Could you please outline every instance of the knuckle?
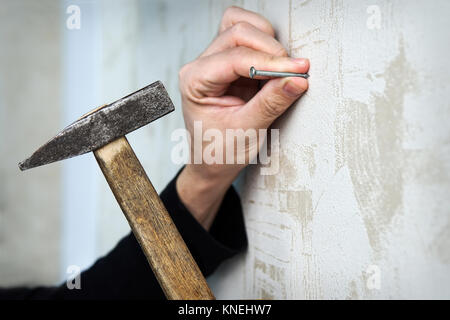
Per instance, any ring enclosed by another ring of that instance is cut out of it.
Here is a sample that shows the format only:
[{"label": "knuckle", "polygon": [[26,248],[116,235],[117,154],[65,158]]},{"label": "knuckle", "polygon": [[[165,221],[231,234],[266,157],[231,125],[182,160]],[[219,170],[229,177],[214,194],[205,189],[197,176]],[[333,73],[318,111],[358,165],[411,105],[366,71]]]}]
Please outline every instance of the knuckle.
[{"label": "knuckle", "polygon": [[198,96],[200,96],[203,91],[203,87],[200,80],[196,74],[199,68],[199,62],[200,58],[184,65],[179,71],[179,84],[178,82],[179,88],[182,98],[193,99]]},{"label": "knuckle", "polygon": [[232,33],[235,35],[240,35],[243,33],[248,32],[248,31],[251,27],[252,26],[248,23],[243,21],[238,21],[240,22],[235,23],[231,29]]},{"label": "knuckle", "polygon": [[264,19],[263,20],[263,25],[265,25],[261,28],[265,29],[263,31],[267,33],[273,37],[275,37],[275,31],[272,25],[268,20]]},{"label": "knuckle", "polygon": [[236,12],[238,9],[238,7],[234,6],[230,6],[224,11],[219,29],[219,33],[223,32],[231,26],[232,26],[233,16],[235,16]]},{"label": "knuckle", "polygon": [[267,28],[266,32],[273,37],[275,37],[275,32],[272,26],[271,25],[270,23]]},{"label": "knuckle", "polygon": [[238,7],[236,6],[229,6],[229,8],[228,6],[224,12],[223,16],[224,18],[227,17],[227,18],[235,14],[236,10],[238,10]]},{"label": "knuckle", "polygon": [[180,82],[185,78],[187,73],[190,68],[191,63],[186,63],[188,64],[183,65],[180,69],[178,73],[178,78],[180,81]]},{"label": "knuckle", "polygon": [[187,92],[188,91],[189,91],[193,81],[192,80],[192,71],[193,65],[195,61],[193,61],[186,64],[181,67],[178,73],[178,84],[180,91],[182,94]]},{"label": "knuckle", "polygon": [[251,26],[246,22],[237,22],[237,23],[233,25],[230,29],[231,37],[235,40],[236,40],[243,37],[244,34],[248,33],[249,30]]},{"label": "knuckle", "polygon": [[186,91],[190,97],[194,97],[201,96],[201,92],[203,92],[203,88],[200,82],[198,81],[189,81],[187,85]]},{"label": "knuckle", "polygon": [[287,50],[283,47],[282,46],[277,50],[276,50],[275,54],[276,56],[287,57],[288,55],[288,54]]},{"label": "knuckle", "polygon": [[271,64],[277,61],[278,57],[278,56],[271,54],[270,54],[266,56],[267,64]]},{"label": "knuckle", "polygon": [[[223,14],[222,19],[222,25],[230,23],[232,20],[232,18],[235,14],[237,7],[235,6],[231,6],[227,8],[226,9]],[[225,27],[227,26],[223,26],[221,27]]]},{"label": "knuckle", "polygon": [[231,49],[231,53],[232,53],[234,57],[232,58],[237,59],[241,59],[243,56],[248,55],[250,49],[249,49],[246,47],[242,46],[238,46]]}]

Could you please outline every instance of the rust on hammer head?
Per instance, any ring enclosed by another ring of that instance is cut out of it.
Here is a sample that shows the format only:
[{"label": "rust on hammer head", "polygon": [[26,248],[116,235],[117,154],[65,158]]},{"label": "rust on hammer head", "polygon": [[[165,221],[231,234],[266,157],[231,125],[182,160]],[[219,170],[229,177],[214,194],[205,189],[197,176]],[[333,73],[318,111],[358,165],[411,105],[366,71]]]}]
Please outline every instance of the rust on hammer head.
[{"label": "rust on hammer head", "polygon": [[80,155],[97,149],[116,139],[129,133],[173,111],[174,107],[170,98],[166,90],[161,82],[157,81],[123,98],[90,113],[68,126],[53,138],[41,147],[29,158],[19,163],[19,169],[24,170]]}]

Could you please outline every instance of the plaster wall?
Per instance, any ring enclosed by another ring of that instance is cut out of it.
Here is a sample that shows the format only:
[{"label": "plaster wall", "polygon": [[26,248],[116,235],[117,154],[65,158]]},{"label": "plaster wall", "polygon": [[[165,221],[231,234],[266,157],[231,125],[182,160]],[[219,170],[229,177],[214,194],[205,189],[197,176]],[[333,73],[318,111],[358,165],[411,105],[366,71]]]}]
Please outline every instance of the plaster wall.
[{"label": "plaster wall", "polygon": [[247,252],[224,266],[210,281],[220,298],[336,299],[387,298],[450,298],[450,131],[447,123],[450,116],[450,69],[447,61],[450,4],[445,1],[341,1],[293,1],[244,1],[244,6],[262,13],[273,23],[282,42],[293,56],[309,57],[311,61],[310,87],[306,95],[272,126],[280,129],[280,171],[274,176],[261,176],[258,167],[249,168],[244,174],[241,192],[250,243]]}]

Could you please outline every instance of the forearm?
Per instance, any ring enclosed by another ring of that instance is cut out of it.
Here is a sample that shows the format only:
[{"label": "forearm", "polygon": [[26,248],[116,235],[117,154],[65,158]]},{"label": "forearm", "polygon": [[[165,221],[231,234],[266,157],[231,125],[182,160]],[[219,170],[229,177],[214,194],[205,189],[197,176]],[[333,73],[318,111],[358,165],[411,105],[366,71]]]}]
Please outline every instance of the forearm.
[{"label": "forearm", "polygon": [[191,165],[187,165],[179,175],[176,184],[176,190],[181,200],[188,210],[205,229],[209,230],[216,216],[218,210],[223,200],[225,194],[230,187],[232,182],[235,178],[236,174],[235,169],[228,174],[214,175],[208,173],[203,166]]},{"label": "forearm", "polygon": [[[131,233],[120,241],[116,247],[87,270],[81,274],[81,289],[69,290],[65,283],[57,287],[20,288],[6,289],[0,289],[0,299],[130,299],[134,298],[145,299],[163,299],[164,295],[144,255],[132,233]],[[202,272],[206,276],[210,275],[222,261],[234,255],[245,248],[247,243],[243,218],[239,197],[233,188],[228,188],[225,193],[217,211],[209,232],[204,229],[187,209],[180,199],[176,191],[176,179],[173,179],[160,195],[163,202]]]}]

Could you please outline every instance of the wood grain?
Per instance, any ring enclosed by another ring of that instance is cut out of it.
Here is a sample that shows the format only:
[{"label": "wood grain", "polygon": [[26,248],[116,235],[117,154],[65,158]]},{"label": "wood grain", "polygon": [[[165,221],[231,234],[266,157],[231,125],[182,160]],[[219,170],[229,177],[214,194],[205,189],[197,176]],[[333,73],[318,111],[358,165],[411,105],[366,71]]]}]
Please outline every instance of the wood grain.
[{"label": "wood grain", "polygon": [[176,300],[215,299],[207,283],[162,202],[151,183],[126,138],[122,137],[94,151],[96,159],[109,185],[129,223],[134,234],[147,258],[152,269],[167,298]]}]

